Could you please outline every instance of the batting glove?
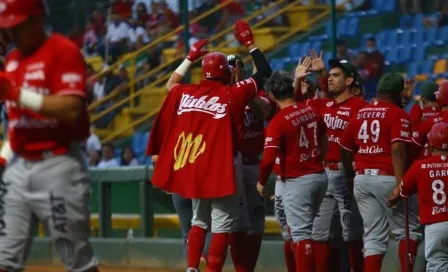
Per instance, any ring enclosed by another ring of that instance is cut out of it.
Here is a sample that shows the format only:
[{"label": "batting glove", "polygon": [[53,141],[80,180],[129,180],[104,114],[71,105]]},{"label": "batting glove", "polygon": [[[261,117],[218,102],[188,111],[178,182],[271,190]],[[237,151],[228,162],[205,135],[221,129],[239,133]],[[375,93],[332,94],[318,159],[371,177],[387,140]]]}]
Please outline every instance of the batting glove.
[{"label": "batting glove", "polygon": [[209,51],[204,49],[204,47],[208,42],[208,40],[207,40],[203,39],[205,40],[200,40],[193,44],[190,48],[189,52],[186,58],[192,62],[193,62],[200,58],[209,52]]},{"label": "batting glove", "polygon": [[240,43],[241,44],[247,47],[248,47],[253,44],[254,44],[254,40],[252,32],[249,25],[243,20],[237,20],[235,24],[234,36]]}]

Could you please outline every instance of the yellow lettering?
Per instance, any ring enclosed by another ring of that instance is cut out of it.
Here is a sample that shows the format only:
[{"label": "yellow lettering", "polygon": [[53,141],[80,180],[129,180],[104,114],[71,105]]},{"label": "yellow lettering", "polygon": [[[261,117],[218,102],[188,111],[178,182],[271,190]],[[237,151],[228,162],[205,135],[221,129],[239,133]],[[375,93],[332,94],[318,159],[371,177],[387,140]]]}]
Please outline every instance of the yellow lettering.
[{"label": "yellow lettering", "polygon": [[187,161],[192,164],[194,163],[198,156],[204,153],[207,144],[203,140],[203,135],[201,134],[193,138],[192,132],[186,135],[184,131],[179,135],[174,151],[174,157],[175,161],[173,169],[176,171],[184,167]]}]

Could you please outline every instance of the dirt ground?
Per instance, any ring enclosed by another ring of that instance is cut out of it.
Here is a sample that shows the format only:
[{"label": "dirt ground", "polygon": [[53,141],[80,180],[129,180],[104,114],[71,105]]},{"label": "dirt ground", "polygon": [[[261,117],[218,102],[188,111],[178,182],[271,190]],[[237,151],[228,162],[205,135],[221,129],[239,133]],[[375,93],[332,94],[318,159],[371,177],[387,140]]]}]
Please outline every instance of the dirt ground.
[{"label": "dirt ground", "polygon": [[[110,267],[104,266],[100,266],[100,272],[119,272],[123,271],[128,272],[173,272],[184,271],[182,270],[178,270],[156,269],[152,269],[126,268]],[[64,272],[64,268],[61,266],[30,266],[26,268],[25,272]]]}]

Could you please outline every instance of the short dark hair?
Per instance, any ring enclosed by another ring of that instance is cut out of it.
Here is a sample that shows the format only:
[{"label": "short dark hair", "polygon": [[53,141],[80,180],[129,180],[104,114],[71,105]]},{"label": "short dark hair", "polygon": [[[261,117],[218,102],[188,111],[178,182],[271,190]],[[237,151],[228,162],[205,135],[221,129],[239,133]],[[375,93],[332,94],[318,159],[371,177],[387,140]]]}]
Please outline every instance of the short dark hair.
[{"label": "short dark hair", "polygon": [[342,45],[346,45],[346,41],[342,39],[340,39],[336,41],[336,45],[338,46]]},{"label": "short dark hair", "polygon": [[115,150],[115,146],[111,143],[104,143],[103,146],[103,148],[108,147],[112,149],[113,150]]},{"label": "short dark hair", "polygon": [[273,95],[276,99],[280,100],[294,97],[294,90],[293,85],[294,79],[292,75],[285,71],[281,70],[275,72],[266,80],[265,85],[265,90]]},{"label": "short dark hair", "polygon": [[370,37],[366,39],[368,40],[366,41],[370,41],[376,43],[376,41],[375,37]]}]

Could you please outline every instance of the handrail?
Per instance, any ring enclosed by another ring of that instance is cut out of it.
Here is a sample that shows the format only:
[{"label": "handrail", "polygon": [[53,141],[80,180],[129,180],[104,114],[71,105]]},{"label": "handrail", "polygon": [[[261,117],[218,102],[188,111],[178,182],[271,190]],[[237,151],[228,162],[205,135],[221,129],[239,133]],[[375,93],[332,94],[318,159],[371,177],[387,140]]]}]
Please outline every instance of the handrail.
[{"label": "handrail", "polygon": [[[147,72],[147,74],[143,75],[136,79],[135,79],[133,74],[131,77],[131,79],[127,86],[130,90],[131,95],[138,92],[140,90],[134,91],[135,84],[148,77],[153,75],[176,62],[182,60],[183,56],[177,56],[170,62],[166,62]],[[247,20],[247,21],[251,20],[261,14],[270,10],[275,7],[275,5],[271,5],[254,12],[243,19]],[[233,31],[233,26],[230,26],[214,36],[209,40],[210,43]],[[94,110],[97,106],[106,101],[114,97],[118,93],[112,93],[102,99],[97,101],[97,103],[91,105],[89,108],[90,111]],[[303,0],[295,1],[288,5],[289,6],[300,3]],[[276,5],[284,2],[287,0],[277,0]]]},{"label": "handrail", "polygon": [[[169,33],[168,33],[163,36],[158,38],[152,42],[135,51],[131,53],[126,54],[122,59],[113,64],[107,69],[96,74],[91,77],[91,79],[97,79],[102,76],[106,73],[112,71],[117,68],[122,64],[129,60],[135,59],[138,55],[159,44],[159,43],[167,40],[173,36],[175,36],[184,29],[184,25],[181,25]],[[193,19],[190,23],[195,23],[205,18],[224,7],[233,2],[235,0],[229,0],[224,3],[220,4],[209,10],[201,14],[197,17]]]},{"label": "handrail", "polygon": [[[306,24],[302,25],[299,27],[293,28],[288,32],[284,35],[279,38],[277,44],[282,42],[288,39],[295,34],[321,20],[330,14],[330,9],[328,9],[309,20]],[[119,129],[111,133],[105,140],[110,141],[116,138],[121,135],[124,131],[128,130],[143,123],[150,118],[157,114],[159,107],[155,111],[153,110],[142,116],[127,126]],[[250,56],[248,56],[242,61],[247,62],[251,60]],[[167,75],[158,81],[163,81],[171,75]],[[338,8],[348,2],[347,0],[337,6]],[[270,46],[265,50],[268,51],[270,50],[275,46]],[[159,84],[155,82],[147,87],[155,85]]]}]

